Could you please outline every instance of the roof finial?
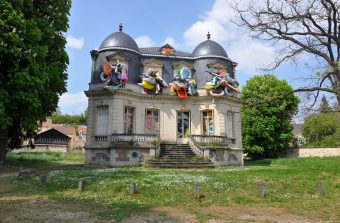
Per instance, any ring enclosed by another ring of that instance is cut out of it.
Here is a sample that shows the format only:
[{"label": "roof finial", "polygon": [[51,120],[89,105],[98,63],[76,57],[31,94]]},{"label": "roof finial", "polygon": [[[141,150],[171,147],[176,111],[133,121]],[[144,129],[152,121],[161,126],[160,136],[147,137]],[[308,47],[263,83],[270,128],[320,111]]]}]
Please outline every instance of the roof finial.
[{"label": "roof finial", "polygon": [[208,31],[207,38],[209,41],[211,36],[211,35]]},{"label": "roof finial", "polygon": [[123,26],[121,22],[119,26],[119,31],[122,32],[123,28]]}]

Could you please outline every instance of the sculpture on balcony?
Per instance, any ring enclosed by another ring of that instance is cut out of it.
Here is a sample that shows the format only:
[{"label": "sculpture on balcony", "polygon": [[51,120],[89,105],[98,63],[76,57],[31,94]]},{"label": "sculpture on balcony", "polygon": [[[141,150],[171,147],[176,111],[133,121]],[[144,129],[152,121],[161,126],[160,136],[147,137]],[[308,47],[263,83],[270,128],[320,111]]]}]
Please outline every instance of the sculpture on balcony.
[{"label": "sculpture on balcony", "polygon": [[191,72],[188,68],[184,67],[183,68],[179,68],[177,73],[174,76],[174,82],[171,83],[171,90],[170,88],[171,95],[176,95],[181,99],[186,99],[188,95],[191,96],[197,95],[197,86],[196,82],[191,76]]},{"label": "sculpture on balcony", "polygon": [[138,85],[142,86],[143,90],[144,93],[151,94],[161,94],[163,93],[163,89],[168,87],[168,85],[160,76],[160,75],[159,71],[158,71],[151,69],[146,73],[148,74],[143,74],[141,78],[142,78],[142,83],[138,83]]},{"label": "sculpture on balcony", "polygon": [[102,71],[100,75],[100,79],[104,82],[104,88],[106,89],[113,90],[124,87],[124,84],[128,82],[128,80],[127,65],[123,63],[119,63],[119,61],[112,65],[107,61],[106,60],[102,62],[102,68],[101,66]]},{"label": "sculpture on balcony", "polygon": [[234,79],[231,78],[228,73],[226,74],[223,72],[216,73],[208,71],[205,72],[207,72],[211,75],[212,79],[206,83],[204,87],[209,94],[213,96],[233,95],[232,94],[232,92],[236,92],[239,93],[240,91],[240,86],[238,82]]}]

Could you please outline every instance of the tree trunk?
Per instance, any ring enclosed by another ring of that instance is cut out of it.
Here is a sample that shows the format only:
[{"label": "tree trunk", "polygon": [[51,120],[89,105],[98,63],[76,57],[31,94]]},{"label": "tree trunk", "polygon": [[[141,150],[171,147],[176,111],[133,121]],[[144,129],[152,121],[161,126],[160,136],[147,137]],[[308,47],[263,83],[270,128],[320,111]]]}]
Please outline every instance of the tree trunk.
[{"label": "tree trunk", "polygon": [[8,141],[6,136],[0,134],[0,169],[5,166],[6,160],[7,148]]}]

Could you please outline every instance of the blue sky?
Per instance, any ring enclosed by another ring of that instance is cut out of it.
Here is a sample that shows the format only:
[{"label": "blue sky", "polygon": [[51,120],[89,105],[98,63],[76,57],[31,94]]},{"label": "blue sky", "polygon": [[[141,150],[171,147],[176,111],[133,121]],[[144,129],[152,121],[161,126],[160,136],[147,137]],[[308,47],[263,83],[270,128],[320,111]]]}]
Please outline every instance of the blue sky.
[{"label": "blue sky", "polygon": [[[253,40],[245,32],[230,21],[233,17],[233,12],[228,6],[225,0],[128,0],[121,1],[113,0],[73,0],[69,22],[69,29],[66,35],[68,43],[66,48],[70,59],[68,70],[69,77],[67,87],[68,92],[61,96],[59,106],[63,114],[80,114],[87,108],[87,99],[83,91],[88,89],[88,84],[90,80],[90,70],[91,64],[90,51],[98,48],[103,40],[112,33],[118,31],[118,26],[122,22],[124,27],[123,31],[135,39],[139,47],[160,46],[166,43],[170,44],[180,51],[192,52],[198,44],[206,39],[207,32],[211,32],[211,39],[222,45],[231,59],[239,63],[236,69],[237,78],[242,87],[251,76],[264,73],[257,68],[266,67],[276,55],[275,46],[269,46],[262,42]],[[287,80],[294,88],[302,83],[295,78],[302,76],[306,70],[303,64],[309,61],[308,57],[303,57],[299,62],[299,67],[289,62],[273,72],[278,78]]]}]

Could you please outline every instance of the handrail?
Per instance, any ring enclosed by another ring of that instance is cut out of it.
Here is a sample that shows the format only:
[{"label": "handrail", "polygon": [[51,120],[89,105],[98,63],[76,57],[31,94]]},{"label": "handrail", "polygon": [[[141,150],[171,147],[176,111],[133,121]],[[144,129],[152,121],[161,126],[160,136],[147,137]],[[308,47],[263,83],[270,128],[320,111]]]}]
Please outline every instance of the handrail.
[{"label": "handrail", "polygon": [[143,143],[152,144],[152,146],[156,147],[160,145],[160,138],[159,134],[112,134],[111,137],[111,142],[112,144],[120,142],[131,142],[135,143],[135,142],[139,143]]},{"label": "handrail", "polygon": [[190,135],[188,137],[188,142],[190,147],[196,155],[200,156],[204,156],[204,148],[200,147],[200,146],[194,138]]},{"label": "handrail", "polygon": [[229,138],[225,136],[209,135],[191,135],[191,136],[200,146],[204,146],[201,144],[206,144],[210,147],[215,145],[216,146],[220,146],[227,147],[229,144],[230,139]]}]

